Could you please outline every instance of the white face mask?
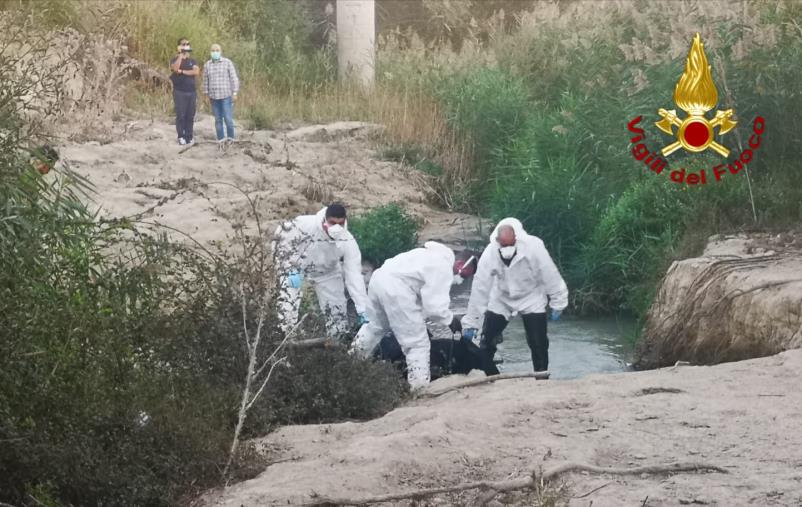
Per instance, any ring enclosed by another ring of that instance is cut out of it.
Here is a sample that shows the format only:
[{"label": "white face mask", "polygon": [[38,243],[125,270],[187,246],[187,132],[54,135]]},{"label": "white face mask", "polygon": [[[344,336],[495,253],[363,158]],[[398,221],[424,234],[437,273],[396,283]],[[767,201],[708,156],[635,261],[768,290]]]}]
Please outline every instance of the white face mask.
[{"label": "white face mask", "polygon": [[512,259],[515,254],[517,250],[515,246],[513,245],[514,246],[510,246],[500,247],[499,250],[501,256],[504,260],[508,260]]},{"label": "white face mask", "polygon": [[457,274],[456,276],[455,274],[452,281],[452,285],[460,285],[462,282],[463,284],[464,279],[462,276]]},{"label": "white face mask", "polygon": [[329,225],[326,230],[327,233],[330,238],[336,241],[341,241],[347,239],[347,231],[342,225],[336,224],[334,225]]}]

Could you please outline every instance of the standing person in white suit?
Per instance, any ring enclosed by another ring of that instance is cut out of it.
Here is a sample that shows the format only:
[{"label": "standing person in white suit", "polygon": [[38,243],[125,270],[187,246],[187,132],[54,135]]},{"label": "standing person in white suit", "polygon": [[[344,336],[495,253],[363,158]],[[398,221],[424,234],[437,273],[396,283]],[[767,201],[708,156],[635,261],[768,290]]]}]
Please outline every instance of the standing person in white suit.
[{"label": "standing person in white suit", "polygon": [[514,218],[505,218],[499,222],[490,237],[490,242],[481,256],[473,284],[467,312],[462,320],[463,338],[480,348],[485,357],[484,364],[485,373],[490,375],[499,373],[492,360],[496,350],[496,341],[512,317],[520,313],[522,317],[535,372],[548,376],[548,347],[546,307],[552,308],[552,320],[558,320],[561,312],[568,305],[568,288],[540,238],[526,233],[520,221]]},{"label": "standing person in white suit", "polygon": [[286,222],[277,228],[274,237],[274,254],[280,278],[280,290],[278,306],[280,324],[286,334],[297,323],[301,297],[302,283],[311,283],[316,292],[321,311],[326,315],[328,336],[339,339],[348,329],[346,287],[358,313],[357,326],[367,322],[365,311],[367,296],[361,269],[361,253],[355,240],[347,228],[346,208],[341,204],[331,204],[314,215],[305,215]]},{"label": "standing person in white suit", "polygon": [[369,323],[360,329],[350,351],[364,358],[368,358],[387,332],[392,331],[406,358],[408,382],[413,390],[427,385],[430,381],[430,344],[426,323],[427,318],[437,325],[449,326],[453,333],[461,332],[460,321],[450,310],[450,289],[452,284],[461,282],[461,265],[455,265],[455,255],[451,249],[437,242],[429,241],[423,247],[402,253],[388,260],[373,274],[369,283],[367,314]]}]

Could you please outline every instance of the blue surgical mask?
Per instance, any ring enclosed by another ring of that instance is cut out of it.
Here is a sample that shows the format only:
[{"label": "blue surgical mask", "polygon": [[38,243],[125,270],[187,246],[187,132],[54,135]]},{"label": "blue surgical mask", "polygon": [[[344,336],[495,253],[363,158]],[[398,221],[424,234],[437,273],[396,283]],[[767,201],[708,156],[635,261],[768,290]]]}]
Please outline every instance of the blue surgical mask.
[{"label": "blue surgical mask", "polygon": [[212,51],[211,54],[211,58],[216,61],[220,60],[221,56],[221,52],[219,51]]}]

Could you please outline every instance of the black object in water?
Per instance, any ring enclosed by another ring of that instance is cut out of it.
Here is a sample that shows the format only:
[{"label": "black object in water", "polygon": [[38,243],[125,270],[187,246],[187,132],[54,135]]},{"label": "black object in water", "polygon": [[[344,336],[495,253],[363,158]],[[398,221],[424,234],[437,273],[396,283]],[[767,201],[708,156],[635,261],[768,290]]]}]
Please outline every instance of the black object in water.
[{"label": "black object in water", "polygon": [[[430,359],[431,379],[433,380],[449,374],[466,374],[473,369],[482,370],[481,358],[469,349],[462,340],[440,339],[431,340]],[[405,356],[400,346],[392,333],[388,333],[382,339],[374,354],[374,359],[389,361],[393,363],[404,375],[406,371]]]}]

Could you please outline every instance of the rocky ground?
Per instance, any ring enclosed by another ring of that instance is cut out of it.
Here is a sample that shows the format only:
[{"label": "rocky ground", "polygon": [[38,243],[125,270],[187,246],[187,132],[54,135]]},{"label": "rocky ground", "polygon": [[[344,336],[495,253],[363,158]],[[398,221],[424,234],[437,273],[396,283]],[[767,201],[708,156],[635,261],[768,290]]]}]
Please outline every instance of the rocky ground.
[{"label": "rocky ground", "polygon": [[165,121],[145,120],[117,122],[106,143],[91,142],[60,147],[61,155],[71,169],[89,180],[95,191],[91,196],[103,217],[136,217],[143,222],[163,224],[171,229],[161,229],[176,239],[184,239],[182,232],[202,243],[230,241],[235,227],[244,226],[247,234],[256,234],[256,224],[245,194],[257,201],[257,208],[265,230],[270,234],[279,220],[319,210],[325,202],[342,201],[355,213],[389,202],[399,202],[422,220],[421,240],[438,239],[457,248],[476,236],[480,226],[476,217],[439,211],[428,202],[424,175],[396,162],[381,160],[372,139],[379,127],[359,122],[341,122],[276,131],[239,131],[239,141],[224,148],[215,141],[212,117],[200,114],[196,122],[196,145],[188,149],[177,144],[174,126]]},{"label": "rocky ground", "polygon": [[[694,461],[721,467],[728,472],[626,475],[567,473],[559,505],[587,506],[766,505],[802,505],[802,377],[802,350],[792,350],[772,357],[707,367],[680,366],[645,372],[597,375],[570,381],[507,380],[455,390],[434,398],[422,398],[371,422],[284,427],[260,441],[273,464],[256,478],[207,495],[202,503],[207,506],[297,505],[327,497],[348,497],[356,499],[369,495],[410,491],[420,488],[451,485],[481,479],[503,480],[526,476],[530,469],[548,470],[568,461],[608,467],[633,467]],[[417,505],[468,505],[476,493],[440,495]],[[508,494],[497,498],[501,504],[535,505],[536,494]],[[407,500],[393,505],[414,505]]]},{"label": "rocky ground", "polygon": [[708,364],[765,356],[802,346],[802,231],[790,231],[780,234],[745,234],[713,237],[701,256],[675,262],[669,269],[649,314],[634,362],[638,368],[649,368],[670,365],[681,359],[696,364]]}]

